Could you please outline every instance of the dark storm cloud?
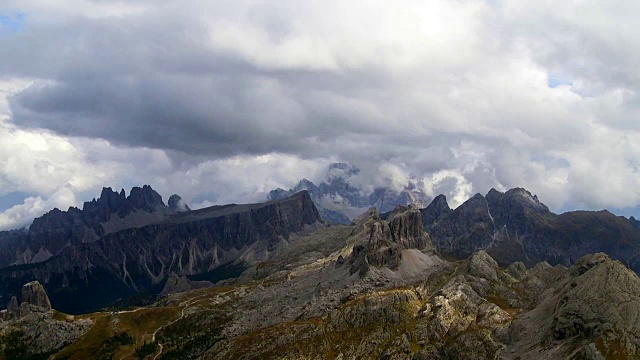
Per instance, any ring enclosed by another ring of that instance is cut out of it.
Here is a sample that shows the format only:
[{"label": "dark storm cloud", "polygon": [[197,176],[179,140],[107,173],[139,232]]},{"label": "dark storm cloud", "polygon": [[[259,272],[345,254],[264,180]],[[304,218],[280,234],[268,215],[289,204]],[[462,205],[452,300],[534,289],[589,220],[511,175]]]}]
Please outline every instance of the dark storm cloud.
[{"label": "dark storm cloud", "polygon": [[[66,189],[57,199],[71,199],[69,192],[88,191],[114,171],[114,162],[126,162],[121,169],[130,178],[175,186],[186,198],[202,198],[201,193],[225,194],[215,201],[234,201],[232,195],[245,199],[276,186],[292,186],[306,172],[321,174],[321,167],[332,161],[347,161],[362,167],[362,187],[403,183],[411,174],[428,183],[432,190],[456,193],[458,200],[490,188],[529,187],[553,208],[572,207],[635,206],[640,199],[640,185],[634,160],[640,155],[638,105],[637,34],[634,16],[639,5],[626,0],[607,7],[597,0],[561,4],[546,0],[534,5],[519,1],[369,1],[362,3],[327,0],[310,4],[295,1],[261,2],[96,1],[38,2],[9,1],[8,7],[24,15],[19,31],[0,35],[0,94],[8,94],[9,116],[0,127],[0,139],[34,138],[47,145],[19,151],[6,149],[9,159],[38,158],[47,151],[73,163],[42,196]],[[5,166],[7,189],[32,193],[41,185],[38,171],[25,179],[15,167]],[[83,163],[98,164],[99,176],[88,179],[79,176]],[[244,171],[256,175],[245,183],[225,180],[224,176],[241,177]],[[41,169],[61,167],[58,159],[43,158]],[[2,80],[11,89],[15,78],[33,84],[4,91]],[[78,176],[71,187],[65,187],[64,177]],[[115,151],[137,155],[109,157]],[[108,166],[100,158],[110,158]]]}]

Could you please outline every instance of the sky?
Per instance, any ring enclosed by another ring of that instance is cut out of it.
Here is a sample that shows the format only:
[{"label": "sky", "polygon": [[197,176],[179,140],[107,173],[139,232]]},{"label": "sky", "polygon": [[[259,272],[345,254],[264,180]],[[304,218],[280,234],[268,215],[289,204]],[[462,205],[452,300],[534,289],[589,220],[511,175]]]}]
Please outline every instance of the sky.
[{"label": "sky", "polygon": [[279,1],[64,0],[0,0],[0,229],[20,228],[54,207],[65,209],[97,196],[104,185],[117,189],[149,184],[165,197],[178,192],[192,208],[225,203],[259,201],[274,187],[291,188],[302,178],[321,181],[330,163],[343,160],[362,169],[357,184],[365,191],[377,186],[402,188],[409,178],[422,180],[427,194],[445,193],[454,207],[475,193],[524,186],[555,211],[611,208],[624,215],[639,214],[640,197],[640,40],[640,2],[632,0],[523,1],[519,0]]}]

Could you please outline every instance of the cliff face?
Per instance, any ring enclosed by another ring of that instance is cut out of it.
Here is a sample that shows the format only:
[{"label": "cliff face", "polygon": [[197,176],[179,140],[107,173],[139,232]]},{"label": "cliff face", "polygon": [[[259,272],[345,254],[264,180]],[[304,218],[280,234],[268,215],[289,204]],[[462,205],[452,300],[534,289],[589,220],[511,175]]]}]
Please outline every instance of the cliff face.
[{"label": "cliff face", "polygon": [[162,222],[137,228],[128,229],[108,234],[94,242],[69,246],[58,255],[43,263],[0,270],[0,287],[3,301],[8,302],[9,296],[16,291],[17,285],[35,278],[46,286],[54,306],[62,311],[75,313],[88,311],[105,306],[117,299],[140,293],[159,291],[167,277],[171,272],[181,275],[193,275],[213,272],[223,264],[238,262],[249,264],[268,259],[280,249],[287,246],[291,234],[305,230],[306,226],[316,224],[319,220],[318,212],[307,192],[300,192],[286,199],[261,204],[216,206],[180,214]]},{"label": "cliff face", "polygon": [[0,232],[0,268],[12,265],[35,263],[44,261],[57,254],[66,246],[92,242],[107,234],[131,227],[138,227],[161,221],[176,211],[164,205],[161,196],[146,184],[143,188],[133,187],[128,198],[123,190],[119,193],[114,191],[110,188],[103,188],[100,197],[84,203],[82,210],[74,207],[69,208],[66,212],[56,208],[41,217],[35,219],[27,232]]},{"label": "cliff face", "polygon": [[464,258],[479,250],[485,250],[502,265],[507,265],[515,261],[522,261],[528,265],[543,261],[568,266],[584,255],[599,252],[607,253],[612,257],[623,261],[635,271],[640,271],[640,231],[634,226],[633,222],[605,211],[575,211],[558,215],[554,214],[532,194],[523,189],[513,189],[503,193],[493,189],[485,196],[477,194],[454,210],[447,210],[446,200],[442,199],[422,210],[426,230],[431,235],[434,245],[444,255],[460,258]]},{"label": "cliff face", "polygon": [[356,244],[353,248],[350,258],[350,273],[359,272],[362,277],[368,272],[370,266],[381,267],[385,266],[392,270],[396,270],[400,266],[403,256],[403,250],[414,249],[425,252],[431,252],[433,248],[429,236],[424,230],[421,215],[417,207],[407,207],[400,206],[390,213],[386,214],[385,220],[376,218],[371,226],[368,242],[364,244]]}]

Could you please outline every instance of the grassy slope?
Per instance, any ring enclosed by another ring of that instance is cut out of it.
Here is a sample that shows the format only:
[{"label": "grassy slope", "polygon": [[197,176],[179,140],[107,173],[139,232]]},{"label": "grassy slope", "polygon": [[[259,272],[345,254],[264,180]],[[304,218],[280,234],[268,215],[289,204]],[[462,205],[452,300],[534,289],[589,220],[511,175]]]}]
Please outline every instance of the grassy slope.
[{"label": "grassy slope", "polygon": [[134,338],[135,344],[119,347],[115,354],[114,359],[132,359],[134,351],[145,343],[151,342],[153,335],[156,331],[178,319],[182,314],[185,307],[191,307],[208,308],[212,306],[212,300],[221,293],[232,291],[232,287],[217,287],[213,288],[197,290],[186,293],[174,295],[175,299],[164,302],[163,306],[159,307],[141,308],[134,311],[115,314],[107,312],[101,312],[78,316],[77,318],[88,318],[93,320],[94,324],[90,330],[78,340],[55,355],[53,359],[84,359],[95,358],[108,338],[120,332],[125,332]]}]

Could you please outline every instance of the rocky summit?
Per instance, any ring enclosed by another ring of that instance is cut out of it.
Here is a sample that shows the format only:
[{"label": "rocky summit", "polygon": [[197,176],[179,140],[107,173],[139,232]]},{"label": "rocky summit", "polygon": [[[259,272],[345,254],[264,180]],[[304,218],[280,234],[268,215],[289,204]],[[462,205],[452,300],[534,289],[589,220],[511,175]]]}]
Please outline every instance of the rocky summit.
[{"label": "rocky summit", "polygon": [[[636,273],[639,241],[635,220],[616,216],[606,211],[553,214],[536,196],[522,188],[478,194],[453,210],[441,194],[427,206],[399,205],[386,212],[371,206],[346,224],[325,222],[309,190],[257,204],[231,204],[192,210],[175,194],[166,207],[149,187],[141,187],[128,197],[105,188],[101,197],[81,210],[95,215],[102,232],[90,241],[70,242],[45,261],[15,264],[0,268],[0,298],[5,305],[0,322],[0,351],[5,358],[104,359],[485,359],[640,359],[640,279]],[[86,219],[57,214],[40,220],[34,230],[42,228],[58,236]],[[149,224],[122,220],[139,213],[163,215]],[[30,232],[5,232],[10,237],[33,236]],[[126,228],[108,227],[117,221]]]}]

